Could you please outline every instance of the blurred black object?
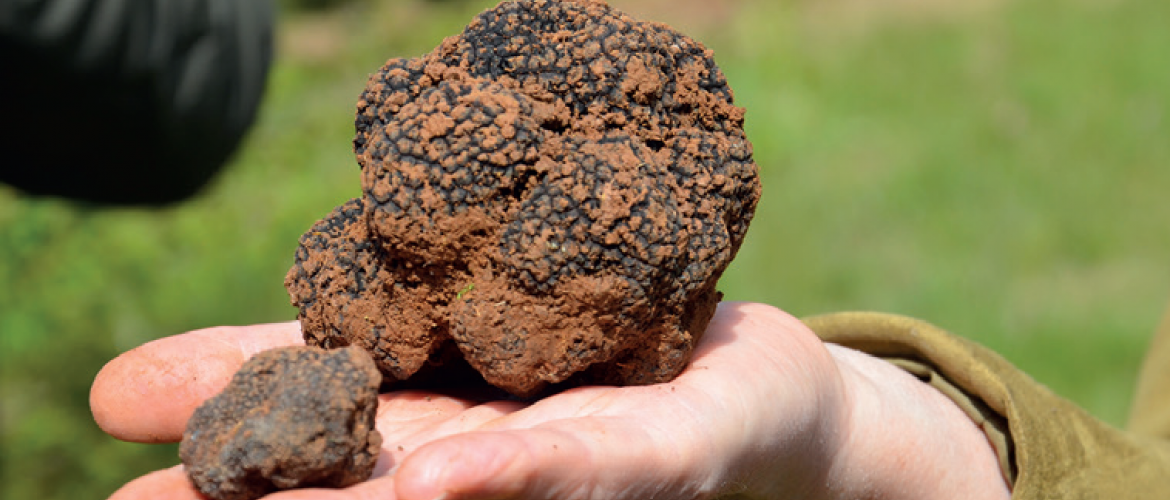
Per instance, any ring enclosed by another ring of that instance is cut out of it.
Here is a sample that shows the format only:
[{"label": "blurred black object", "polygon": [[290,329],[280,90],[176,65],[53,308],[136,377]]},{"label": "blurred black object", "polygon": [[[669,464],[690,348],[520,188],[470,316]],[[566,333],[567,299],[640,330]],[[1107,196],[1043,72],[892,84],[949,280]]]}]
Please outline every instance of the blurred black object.
[{"label": "blurred black object", "polygon": [[270,0],[6,0],[0,3],[0,115],[6,132],[0,133],[0,179],[30,194],[59,196],[100,204],[163,205],[190,197],[207,183],[231,155],[254,120],[271,62],[274,13]]}]

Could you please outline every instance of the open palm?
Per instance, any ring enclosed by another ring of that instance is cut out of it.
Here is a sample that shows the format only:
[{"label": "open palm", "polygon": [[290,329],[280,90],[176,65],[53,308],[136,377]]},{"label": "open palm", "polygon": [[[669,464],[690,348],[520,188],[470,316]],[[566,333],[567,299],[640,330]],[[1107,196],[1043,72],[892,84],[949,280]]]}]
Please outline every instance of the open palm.
[{"label": "open palm", "polygon": [[[771,307],[755,304],[721,304],[687,369],[672,382],[648,386],[575,388],[529,404],[506,400],[482,402],[434,392],[402,391],[381,394],[376,424],[385,442],[372,480],[341,490],[306,489],[274,493],[268,499],[390,499],[421,500],[467,498],[597,499],[702,498],[729,496],[815,498],[829,485],[848,437],[850,399],[835,355],[797,320]],[[117,438],[145,442],[177,441],[193,408],[221,389],[246,357],[266,348],[303,342],[296,323],[202,330],[149,343],[114,360],[98,375],[90,398],[97,423]],[[139,477],[114,494],[115,499],[199,499],[180,466]]]}]

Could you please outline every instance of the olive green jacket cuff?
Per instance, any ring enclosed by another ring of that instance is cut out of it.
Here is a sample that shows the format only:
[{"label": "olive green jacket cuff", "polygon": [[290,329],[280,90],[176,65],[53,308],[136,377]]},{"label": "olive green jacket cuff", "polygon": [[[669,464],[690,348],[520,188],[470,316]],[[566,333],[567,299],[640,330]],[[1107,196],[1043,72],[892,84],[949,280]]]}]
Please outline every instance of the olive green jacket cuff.
[{"label": "olive green jacket cuff", "polygon": [[919,320],[890,314],[847,312],[808,318],[803,320],[822,340],[858,350],[892,362],[947,394],[984,430],[1000,456],[1003,472],[1013,488],[1013,499],[1170,499],[1170,441],[1151,435],[1123,431],[1105,424],[1028,376],[993,351]]}]

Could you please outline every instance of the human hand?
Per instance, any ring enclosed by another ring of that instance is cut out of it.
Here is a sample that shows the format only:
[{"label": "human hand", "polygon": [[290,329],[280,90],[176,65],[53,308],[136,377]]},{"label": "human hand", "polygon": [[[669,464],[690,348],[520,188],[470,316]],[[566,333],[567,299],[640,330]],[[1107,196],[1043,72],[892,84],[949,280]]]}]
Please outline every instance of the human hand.
[{"label": "human hand", "polygon": [[[467,498],[606,499],[747,497],[752,498],[1009,498],[993,452],[979,430],[945,397],[892,366],[857,352],[822,343],[799,321],[767,305],[725,303],[720,306],[687,369],[670,383],[630,387],[580,387],[528,404],[505,400],[481,402],[418,390],[382,393],[376,422],[385,444],[371,480],[342,490],[305,489],[274,493],[266,499],[386,499],[419,500]],[[194,407],[223,388],[244,359],[266,348],[303,343],[296,322],[279,324],[202,330],[155,341],[128,352],[108,364],[96,378],[90,399],[99,426],[120,439],[143,442],[178,441]],[[114,499],[200,499],[179,465],[138,478],[114,494]]]}]

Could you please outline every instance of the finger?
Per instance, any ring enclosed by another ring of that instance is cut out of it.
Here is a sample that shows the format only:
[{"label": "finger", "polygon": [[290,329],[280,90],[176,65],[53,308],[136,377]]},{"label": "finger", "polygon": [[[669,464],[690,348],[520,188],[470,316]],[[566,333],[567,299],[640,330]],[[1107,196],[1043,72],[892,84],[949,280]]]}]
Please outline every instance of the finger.
[{"label": "finger", "polygon": [[138,442],[172,442],[180,439],[186,422],[197,406],[224,388],[232,376],[245,360],[260,351],[279,346],[303,344],[298,322],[283,323],[242,327],[223,327],[201,330],[156,340],[122,354],[107,364],[96,377],[90,393],[91,408],[95,420],[102,429],[119,439]]},{"label": "finger", "polygon": [[204,496],[200,495],[189,480],[181,466],[176,466],[171,468],[156,471],[141,477],[125,485],[113,494],[108,500],[205,500]]},{"label": "finger", "polygon": [[634,424],[623,418],[584,418],[545,427],[524,430],[466,433],[431,443],[406,458],[395,475],[397,498],[412,500],[496,498],[539,499],[555,498],[567,500],[593,498],[631,499],[652,498],[682,498],[710,496],[718,485],[714,471],[719,467],[707,459],[675,445],[670,436],[657,431],[653,426]]}]

